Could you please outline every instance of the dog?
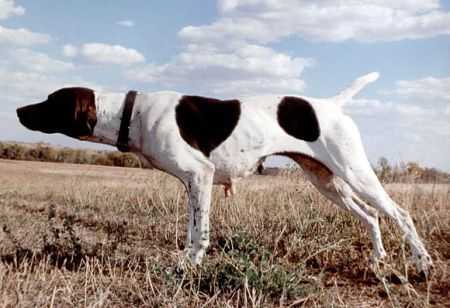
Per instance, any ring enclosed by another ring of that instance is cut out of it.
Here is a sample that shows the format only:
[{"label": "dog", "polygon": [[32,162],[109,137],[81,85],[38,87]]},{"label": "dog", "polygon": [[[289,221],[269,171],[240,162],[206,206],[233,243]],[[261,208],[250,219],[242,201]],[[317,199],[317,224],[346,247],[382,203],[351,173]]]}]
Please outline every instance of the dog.
[{"label": "dog", "polygon": [[238,179],[253,174],[264,159],[271,155],[284,155],[298,163],[308,178],[319,191],[341,208],[349,211],[365,225],[370,232],[373,245],[372,261],[377,262],[386,256],[378,221],[379,212],[393,219],[403,233],[410,246],[417,269],[426,273],[432,265],[432,260],[418,234],[409,213],[397,205],[384,190],[373,171],[365,153],[357,126],[342,110],[343,105],[347,102],[368,84],[378,79],[379,73],[370,73],[355,80],[351,86],[336,96],[329,98],[266,95],[229,100],[220,100],[206,97],[186,95],[174,92],[139,93],[133,91],[126,93],[105,93],[86,88],[63,88],[49,95],[46,101],[16,109],[19,120],[26,128],[49,134],[59,133],[81,140],[117,146],[120,151],[136,153],[144,163],[144,167],[154,167],[175,176],[183,183],[189,198],[189,219],[186,246],[186,257],[195,265],[200,264],[208,246],[210,233],[209,218],[212,184],[223,184],[226,190],[232,190],[234,182]]}]

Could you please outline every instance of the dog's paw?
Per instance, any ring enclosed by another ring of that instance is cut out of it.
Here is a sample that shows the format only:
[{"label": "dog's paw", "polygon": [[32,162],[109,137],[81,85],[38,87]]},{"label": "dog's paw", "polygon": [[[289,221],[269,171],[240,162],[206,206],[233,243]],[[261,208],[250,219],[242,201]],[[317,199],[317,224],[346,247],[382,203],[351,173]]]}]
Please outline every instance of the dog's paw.
[{"label": "dog's paw", "polygon": [[426,276],[428,276],[431,272],[433,268],[433,262],[431,258],[428,253],[424,253],[426,254],[416,255],[412,257],[412,261],[415,265],[418,272]]},{"label": "dog's paw", "polygon": [[389,270],[389,263],[385,262],[386,260],[387,259],[383,256],[384,257],[377,257],[373,255],[372,255],[370,259],[370,268],[377,277],[381,277],[386,275],[386,274]]},{"label": "dog's paw", "polygon": [[370,257],[370,261],[371,265],[376,265],[380,263],[381,262],[383,262],[387,255],[386,251],[383,249],[379,251],[373,251],[372,255]]},{"label": "dog's paw", "polygon": [[179,256],[177,264],[177,268],[181,270],[185,270],[190,267],[194,266],[194,267],[201,264],[204,256],[205,254],[205,250],[203,249],[198,249],[196,250],[192,248],[188,248],[183,250],[183,251]]},{"label": "dog's paw", "polygon": [[197,249],[191,248],[188,254],[191,264],[195,266],[200,265],[202,261],[205,254],[205,249]]}]

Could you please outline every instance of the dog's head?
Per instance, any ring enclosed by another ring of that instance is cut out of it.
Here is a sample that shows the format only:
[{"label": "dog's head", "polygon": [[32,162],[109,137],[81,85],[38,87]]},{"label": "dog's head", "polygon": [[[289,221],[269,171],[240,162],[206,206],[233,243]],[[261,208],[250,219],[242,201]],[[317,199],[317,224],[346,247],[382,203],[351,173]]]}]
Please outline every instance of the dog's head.
[{"label": "dog's head", "polygon": [[73,87],[75,88],[63,88],[49,95],[46,101],[36,104],[30,105],[17,109],[17,114],[21,123],[29,129],[39,131],[50,134],[55,133],[61,133],[74,138],[81,139],[88,138],[93,135],[94,128],[97,122],[95,99],[95,95],[93,90],[85,88]]}]

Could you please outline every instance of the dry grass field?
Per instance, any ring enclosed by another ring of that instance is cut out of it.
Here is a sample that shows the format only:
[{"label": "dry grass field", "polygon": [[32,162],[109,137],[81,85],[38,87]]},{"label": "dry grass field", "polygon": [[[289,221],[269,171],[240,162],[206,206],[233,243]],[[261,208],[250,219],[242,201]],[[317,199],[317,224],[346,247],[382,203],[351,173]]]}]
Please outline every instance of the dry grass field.
[{"label": "dry grass field", "polygon": [[285,306],[300,307],[450,307],[450,185],[391,184],[386,186],[393,198],[410,211],[420,234],[424,238],[435,263],[434,271],[428,278],[418,274],[408,260],[409,252],[398,231],[388,219],[381,219],[384,240],[389,256],[380,269],[371,269],[369,265],[371,246],[368,234],[357,220],[338,209],[320,195],[296,172],[280,176],[255,176],[239,183],[237,195],[225,200],[222,187],[215,187],[211,215],[211,246],[202,267],[179,269],[177,265],[182,255],[186,230],[186,197],[180,184],[171,177],[157,171],[96,166],[26,162],[0,160],[0,293],[0,306],[6,307],[54,306],[125,307],[186,307],[257,307]]}]

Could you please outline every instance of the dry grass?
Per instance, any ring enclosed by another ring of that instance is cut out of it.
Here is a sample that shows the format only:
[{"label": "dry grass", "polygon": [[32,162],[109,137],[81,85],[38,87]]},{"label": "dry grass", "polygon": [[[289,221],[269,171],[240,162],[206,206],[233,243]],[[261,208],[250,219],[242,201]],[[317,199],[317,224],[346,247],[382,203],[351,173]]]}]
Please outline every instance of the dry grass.
[{"label": "dry grass", "polygon": [[56,306],[60,307],[87,306],[97,307],[108,306],[126,307],[137,306],[261,306],[352,307],[405,306],[409,307],[450,306],[450,185],[391,185],[387,187],[394,199],[411,211],[419,232],[425,240],[436,265],[433,274],[427,279],[419,275],[408,262],[408,251],[395,227],[384,219],[382,225],[385,245],[389,256],[383,269],[375,272],[370,269],[368,260],[371,250],[370,238],[359,222],[333,206],[298,176],[254,177],[239,183],[237,196],[225,200],[221,187],[215,189],[213,201],[211,247],[203,265],[199,268],[177,269],[183,246],[186,226],[186,197],[179,183],[167,175],[154,171],[107,167],[9,161],[0,160],[0,241],[0,297],[2,306]]}]

